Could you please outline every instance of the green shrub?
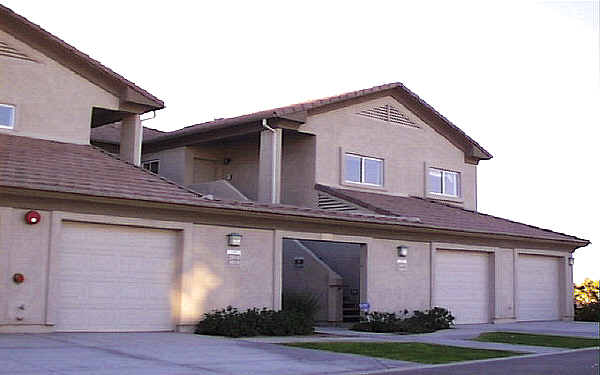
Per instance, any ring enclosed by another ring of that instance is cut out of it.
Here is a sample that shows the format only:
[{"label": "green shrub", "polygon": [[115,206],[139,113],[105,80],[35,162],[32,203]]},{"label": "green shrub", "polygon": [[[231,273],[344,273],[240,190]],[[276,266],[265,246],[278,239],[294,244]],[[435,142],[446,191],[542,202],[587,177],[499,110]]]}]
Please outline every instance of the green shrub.
[{"label": "green shrub", "polygon": [[399,331],[398,323],[402,320],[397,317],[395,313],[375,312],[377,311],[366,314],[366,320],[355,324],[351,328],[352,330],[361,331],[382,333],[395,332]]},{"label": "green shrub", "polygon": [[575,309],[575,320],[577,321],[600,322],[600,302],[593,302],[584,305],[581,307]]},{"label": "green shrub", "polygon": [[381,333],[385,332],[406,333],[427,333],[449,328],[454,324],[454,318],[448,310],[440,307],[436,307],[432,309],[424,311],[413,311],[412,315],[408,316],[409,314],[407,310],[402,313],[402,317],[398,317],[395,313],[374,312],[367,314],[366,320],[353,325],[351,329],[358,331],[377,332]]},{"label": "green shrub", "polygon": [[217,310],[204,314],[204,319],[197,323],[195,333],[199,334],[212,335],[235,337],[245,337],[261,335],[270,336],[279,336],[302,335],[312,334],[314,330],[314,321],[298,311],[279,311],[269,310],[265,308],[261,309],[254,308],[241,312],[237,309],[229,306],[225,309]]},{"label": "green shrub", "polygon": [[314,320],[316,315],[320,308],[319,301],[318,297],[312,294],[308,293],[285,293],[282,297],[282,310],[287,311],[294,311],[302,314],[309,319]]},{"label": "green shrub", "polygon": [[425,333],[434,332],[438,330],[450,328],[454,323],[454,319],[455,319],[447,309],[439,307],[435,307],[432,309],[424,312],[418,311],[414,311],[412,316],[403,320],[399,324],[402,332],[413,333]]}]

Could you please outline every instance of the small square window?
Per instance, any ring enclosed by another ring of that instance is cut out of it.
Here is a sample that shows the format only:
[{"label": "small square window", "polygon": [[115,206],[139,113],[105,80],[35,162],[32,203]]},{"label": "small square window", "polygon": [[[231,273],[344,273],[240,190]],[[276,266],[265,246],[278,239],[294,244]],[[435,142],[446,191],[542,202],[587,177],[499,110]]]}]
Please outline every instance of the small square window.
[{"label": "small square window", "polygon": [[381,186],[383,185],[383,160],[375,158],[367,157],[346,153],[344,156],[344,181],[349,182],[358,183],[370,185]]},{"label": "small square window", "polygon": [[429,168],[428,175],[428,189],[429,193],[444,195],[454,197],[460,197],[460,173],[434,168]]},{"label": "small square window", "polygon": [[145,169],[157,174],[159,173],[159,161],[157,160],[152,160],[150,161],[146,161],[142,163],[142,167]]},{"label": "small square window", "polygon": [[0,105],[0,128],[7,128],[11,129],[14,127],[15,113],[15,107],[11,105],[1,104]]}]

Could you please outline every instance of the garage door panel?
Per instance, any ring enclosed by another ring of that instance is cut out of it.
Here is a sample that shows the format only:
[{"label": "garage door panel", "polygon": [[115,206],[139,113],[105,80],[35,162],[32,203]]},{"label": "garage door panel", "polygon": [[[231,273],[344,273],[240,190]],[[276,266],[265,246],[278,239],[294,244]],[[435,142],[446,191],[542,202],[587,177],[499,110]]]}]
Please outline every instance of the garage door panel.
[{"label": "garage door panel", "polygon": [[483,252],[463,251],[453,251],[439,250],[435,256],[435,266],[434,305],[448,308],[455,317],[458,324],[473,323],[486,323],[490,321],[490,265],[489,255]]},{"label": "garage door panel", "polygon": [[56,278],[58,287],[57,296],[57,331],[128,331],[173,330],[171,302],[171,295],[175,284],[176,254],[178,239],[175,231],[100,224],[66,223],[63,227],[57,262]]},{"label": "garage door panel", "polygon": [[518,320],[528,321],[543,320],[556,320],[560,318],[559,307],[559,290],[560,258],[556,257],[536,255],[530,255],[520,254],[518,262],[518,312],[517,316]]}]

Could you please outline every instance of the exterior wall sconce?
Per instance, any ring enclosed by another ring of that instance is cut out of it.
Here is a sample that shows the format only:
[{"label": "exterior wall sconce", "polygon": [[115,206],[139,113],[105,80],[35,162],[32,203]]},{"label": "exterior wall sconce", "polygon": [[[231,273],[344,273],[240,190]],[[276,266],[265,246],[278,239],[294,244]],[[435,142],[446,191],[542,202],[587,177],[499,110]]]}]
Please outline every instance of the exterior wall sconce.
[{"label": "exterior wall sconce", "polygon": [[574,266],[574,256],[573,258],[572,256],[568,258],[568,264],[572,266],[573,264]]},{"label": "exterior wall sconce", "polygon": [[398,246],[397,249],[397,253],[398,257],[402,257],[403,258],[407,257],[408,253],[408,247],[406,246]]},{"label": "exterior wall sconce", "polygon": [[39,212],[35,211],[31,210],[33,211],[29,211],[26,213],[24,218],[26,223],[31,225],[36,224],[41,220],[41,214],[40,216]]},{"label": "exterior wall sconce", "polygon": [[231,233],[227,235],[228,241],[228,245],[231,246],[240,246],[241,244],[242,235],[238,233]]}]

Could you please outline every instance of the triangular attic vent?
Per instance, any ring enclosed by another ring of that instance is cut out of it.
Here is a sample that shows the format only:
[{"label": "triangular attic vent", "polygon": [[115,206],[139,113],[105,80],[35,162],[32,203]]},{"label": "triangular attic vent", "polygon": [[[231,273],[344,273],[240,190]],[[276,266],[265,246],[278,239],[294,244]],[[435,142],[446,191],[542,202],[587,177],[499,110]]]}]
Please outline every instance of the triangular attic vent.
[{"label": "triangular attic vent", "polygon": [[357,113],[359,115],[384,121],[406,126],[418,128],[420,127],[406,115],[397,108],[388,104],[361,111]]},{"label": "triangular attic vent", "polygon": [[318,192],[318,208],[327,210],[338,211],[357,211],[358,209],[353,205],[340,199],[336,198],[324,193]]},{"label": "triangular attic vent", "polygon": [[12,58],[29,61],[36,62],[38,62],[37,61],[25,54],[19,51],[13,47],[9,44],[3,41],[0,41],[0,56]]}]

